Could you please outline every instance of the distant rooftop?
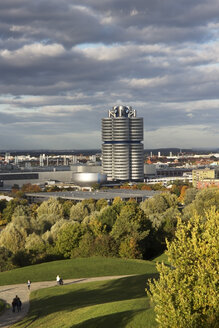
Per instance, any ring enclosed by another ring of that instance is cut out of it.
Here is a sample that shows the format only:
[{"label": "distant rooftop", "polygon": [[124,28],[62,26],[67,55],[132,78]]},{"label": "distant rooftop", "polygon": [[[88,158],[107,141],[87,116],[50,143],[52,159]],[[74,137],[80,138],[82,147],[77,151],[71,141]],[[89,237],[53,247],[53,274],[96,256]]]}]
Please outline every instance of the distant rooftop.
[{"label": "distant rooftop", "polygon": [[119,197],[123,200],[128,200],[131,198],[135,199],[139,202],[152,197],[159,192],[155,191],[145,190],[139,190],[119,189],[108,189],[110,190],[98,191],[91,191],[93,192],[85,191],[76,191],[54,192],[31,193],[26,193],[26,197],[31,201],[34,202],[46,200],[52,197],[57,198],[59,198],[71,200],[81,201],[85,199],[96,199],[94,200],[105,199],[111,201],[115,198]]}]

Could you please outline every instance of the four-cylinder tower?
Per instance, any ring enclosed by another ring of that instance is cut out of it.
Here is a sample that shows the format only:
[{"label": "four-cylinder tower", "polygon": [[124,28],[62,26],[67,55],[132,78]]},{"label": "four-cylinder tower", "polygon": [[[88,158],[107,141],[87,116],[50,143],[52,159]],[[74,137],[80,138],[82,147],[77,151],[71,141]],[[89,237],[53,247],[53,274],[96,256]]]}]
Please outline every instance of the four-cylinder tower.
[{"label": "four-cylinder tower", "polygon": [[102,165],[103,173],[106,174],[109,180],[129,180],[142,181],[144,176],[143,149],[143,118],[136,117],[136,110],[133,110],[131,106],[114,106],[111,111],[109,109],[108,117],[102,119]]}]

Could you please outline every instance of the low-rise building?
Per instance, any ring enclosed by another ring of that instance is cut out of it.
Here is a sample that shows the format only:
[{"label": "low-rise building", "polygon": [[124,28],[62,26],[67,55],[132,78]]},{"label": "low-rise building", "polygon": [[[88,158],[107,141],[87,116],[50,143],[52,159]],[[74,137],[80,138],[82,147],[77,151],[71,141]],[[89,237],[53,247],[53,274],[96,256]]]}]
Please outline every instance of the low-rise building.
[{"label": "low-rise building", "polygon": [[201,169],[193,170],[192,173],[192,179],[193,187],[197,188],[201,188],[201,186],[214,185],[217,181],[218,178],[219,180],[219,168],[214,169],[208,168],[204,168],[206,169]]},{"label": "low-rise building", "polygon": [[115,198],[120,197],[123,201],[127,201],[130,199],[134,199],[138,202],[144,201],[145,199],[153,197],[155,194],[160,193],[159,191],[143,190],[108,189],[103,191],[102,190],[94,191],[75,191],[53,192],[28,193],[25,194],[29,202],[41,202],[46,200],[52,197],[55,198],[59,198],[69,200],[73,200],[79,202],[85,199],[95,199],[93,200],[106,199],[110,204]]}]

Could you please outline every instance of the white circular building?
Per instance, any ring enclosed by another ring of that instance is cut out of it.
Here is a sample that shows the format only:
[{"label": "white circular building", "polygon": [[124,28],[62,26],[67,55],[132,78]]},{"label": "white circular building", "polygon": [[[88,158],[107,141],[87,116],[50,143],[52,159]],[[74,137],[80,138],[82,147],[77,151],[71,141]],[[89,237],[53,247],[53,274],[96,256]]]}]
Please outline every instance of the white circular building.
[{"label": "white circular building", "polygon": [[72,174],[72,181],[76,184],[80,186],[91,186],[97,183],[100,184],[101,184],[107,181],[107,175],[105,174],[89,172],[82,172],[78,173],[78,172]]}]

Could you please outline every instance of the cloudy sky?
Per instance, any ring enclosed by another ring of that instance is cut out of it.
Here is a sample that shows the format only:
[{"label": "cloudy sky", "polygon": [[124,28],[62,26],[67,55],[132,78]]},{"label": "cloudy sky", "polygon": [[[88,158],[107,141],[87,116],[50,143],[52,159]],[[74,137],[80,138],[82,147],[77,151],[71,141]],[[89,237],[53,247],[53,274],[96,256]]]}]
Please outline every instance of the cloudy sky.
[{"label": "cloudy sky", "polygon": [[114,105],[129,105],[136,109],[138,116],[144,117],[145,138],[144,148],[177,147],[219,147],[219,0],[52,0],[0,0],[0,149],[62,149],[99,148],[101,144],[101,120]]}]

